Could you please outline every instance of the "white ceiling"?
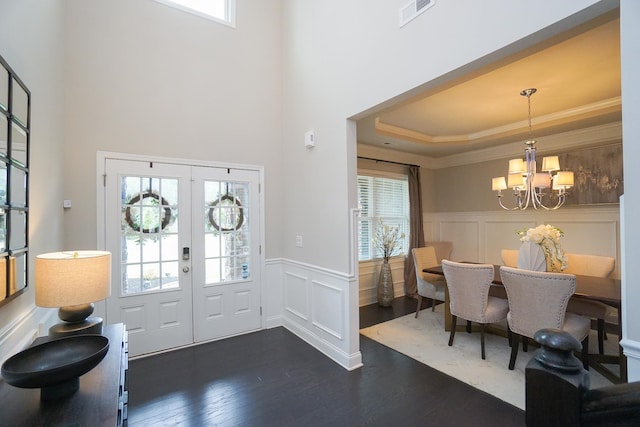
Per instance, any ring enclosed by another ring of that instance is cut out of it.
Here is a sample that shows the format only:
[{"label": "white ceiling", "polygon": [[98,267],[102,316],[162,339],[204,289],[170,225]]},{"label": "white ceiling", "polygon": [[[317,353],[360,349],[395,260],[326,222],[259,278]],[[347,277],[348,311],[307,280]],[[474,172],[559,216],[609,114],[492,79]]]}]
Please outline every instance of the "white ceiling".
[{"label": "white ceiling", "polygon": [[357,127],[359,144],[370,145],[433,157],[437,157],[524,140],[529,136],[527,98],[519,94],[526,88],[536,88],[537,92],[531,96],[532,132],[534,138],[556,133],[621,121],[621,106],[619,19],[613,19],[568,38],[564,37],[552,45],[540,46],[525,57],[519,56],[443,87],[437,88],[400,104],[385,109],[358,121]]}]

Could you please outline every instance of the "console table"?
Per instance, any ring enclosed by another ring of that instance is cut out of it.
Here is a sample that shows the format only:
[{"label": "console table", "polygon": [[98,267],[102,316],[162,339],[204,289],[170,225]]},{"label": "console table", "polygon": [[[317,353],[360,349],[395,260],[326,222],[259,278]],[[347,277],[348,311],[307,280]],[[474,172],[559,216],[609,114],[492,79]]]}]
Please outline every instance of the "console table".
[{"label": "console table", "polygon": [[[80,390],[69,396],[58,400],[40,401],[40,389],[27,389],[14,387],[0,380],[0,426],[127,426],[127,392],[128,347],[127,334],[124,324],[104,325],[103,335],[109,339],[109,349],[103,360],[93,369],[80,378]],[[49,337],[40,337],[34,341],[34,345],[46,341]]]}]

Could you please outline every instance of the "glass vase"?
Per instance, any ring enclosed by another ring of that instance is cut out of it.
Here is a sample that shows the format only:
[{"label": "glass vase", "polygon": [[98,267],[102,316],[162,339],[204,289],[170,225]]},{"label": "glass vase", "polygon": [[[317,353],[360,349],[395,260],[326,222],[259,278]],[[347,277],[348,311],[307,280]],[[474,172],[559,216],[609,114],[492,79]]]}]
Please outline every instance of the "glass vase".
[{"label": "glass vase", "polygon": [[379,305],[385,307],[390,306],[392,301],[394,298],[394,294],[393,283],[390,265],[386,259],[381,266],[381,268],[378,280],[377,291],[377,299]]}]

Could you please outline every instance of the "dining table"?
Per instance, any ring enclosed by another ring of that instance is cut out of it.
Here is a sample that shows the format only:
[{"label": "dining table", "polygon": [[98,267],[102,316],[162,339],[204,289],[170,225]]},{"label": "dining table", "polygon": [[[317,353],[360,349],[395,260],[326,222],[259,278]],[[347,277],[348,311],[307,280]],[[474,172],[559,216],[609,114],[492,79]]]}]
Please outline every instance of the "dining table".
[{"label": "dining table", "polygon": [[[613,278],[603,278],[576,274],[576,289],[571,298],[582,299],[600,302],[617,309],[617,318],[616,333],[620,340],[622,331],[621,300],[621,280]],[[627,383],[627,368],[626,357],[620,344],[617,355],[609,354],[589,354],[590,366],[614,383]],[[499,296],[501,292],[506,298],[500,273],[500,265],[494,265],[494,274],[492,291]],[[450,331],[451,321],[448,290],[445,289],[445,313],[444,322],[446,331]],[[441,265],[422,269],[426,273],[444,275]],[[612,371],[606,365],[619,364],[619,375]]]}]

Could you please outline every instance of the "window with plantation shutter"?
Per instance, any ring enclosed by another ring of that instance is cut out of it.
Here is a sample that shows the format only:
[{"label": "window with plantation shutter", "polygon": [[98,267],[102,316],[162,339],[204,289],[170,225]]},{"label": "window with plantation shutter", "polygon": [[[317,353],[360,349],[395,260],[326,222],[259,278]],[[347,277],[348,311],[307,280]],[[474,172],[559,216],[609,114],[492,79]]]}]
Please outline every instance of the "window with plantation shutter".
[{"label": "window with plantation shutter", "polygon": [[402,241],[397,253],[405,253],[409,234],[409,207],[408,184],[406,176],[381,176],[362,173],[358,178],[358,199],[360,208],[358,250],[360,261],[370,260],[383,257],[381,251],[373,245],[373,238],[380,220],[386,225],[399,228],[400,233],[404,233],[405,237]]}]

